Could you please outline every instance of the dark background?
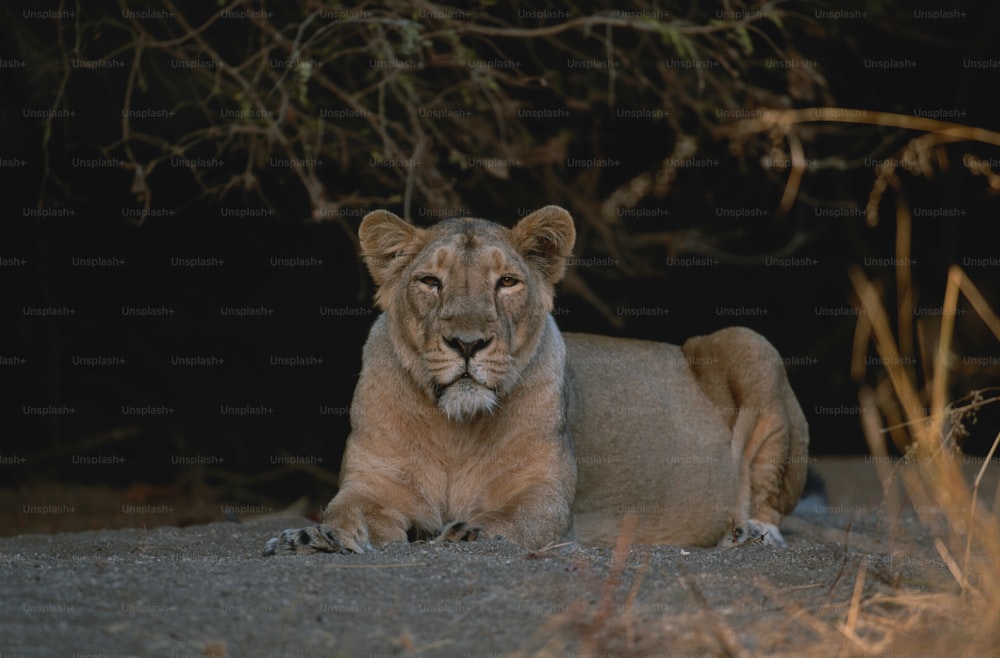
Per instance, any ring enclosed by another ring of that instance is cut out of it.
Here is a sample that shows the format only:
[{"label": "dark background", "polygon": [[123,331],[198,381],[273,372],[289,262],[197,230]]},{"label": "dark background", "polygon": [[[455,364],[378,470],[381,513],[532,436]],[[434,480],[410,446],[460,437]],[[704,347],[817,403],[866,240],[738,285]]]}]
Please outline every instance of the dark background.
[{"label": "dark background", "polygon": [[[316,205],[288,171],[257,164],[258,189],[206,192],[185,168],[162,165],[148,176],[156,207],[170,214],[138,221],[124,210],[142,207],[133,172],[126,167],[83,167],[73,161],[116,154],[126,71],[72,70],[62,103],[77,114],[49,126],[23,109],[50,107],[63,77],[49,68],[60,20],[29,18],[16,6],[7,11],[0,74],[3,217],[0,240],[2,428],[0,483],[11,488],[46,481],[113,484],[209,484],[225,488],[229,499],[288,501],[304,493],[321,499],[333,489],[302,464],[336,471],[350,425],[346,413],[360,364],[361,346],[374,316],[372,283],[356,257],[355,231],[365,211],[384,206],[401,213],[405,176],[376,195],[385,172],[329,161],[317,171],[338,211],[334,217],[315,217]],[[840,163],[806,174],[797,202],[784,217],[775,213],[788,175],[760,164],[768,139],[737,147],[713,126],[702,126],[718,91],[698,90],[697,71],[668,72],[691,84],[669,121],[622,119],[606,98],[586,99],[587,82],[601,90],[607,81],[599,71],[544,91],[511,84],[508,99],[532,108],[573,107],[565,121],[524,121],[525,131],[566,136],[565,158],[611,158],[623,163],[596,179],[565,165],[514,169],[507,178],[442,166],[464,213],[512,224],[528,210],[552,202],[573,211],[581,231],[573,280],[557,292],[557,321],[562,329],[682,342],[686,337],[738,323],[762,332],[788,360],[789,377],[809,420],[814,454],[866,454],[858,420],[857,389],[848,367],[857,317],[847,271],[854,264],[883,286],[891,309],[897,270],[885,262],[895,254],[897,203],[912,209],[956,209],[956,217],[912,216],[913,290],[922,330],[933,336],[949,267],[958,264],[996,307],[998,282],[997,178],[974,174],[961,164],[966,153],[985,158],[1000,171],[1000,148],[968,140],[939,147],[925,173],[899,171],[898,186],[883,197],[877,226],[866,223],[863,211],[877,177],[868,159],[896,157],[919,132],[881,126],[844,126],[801,133],[810,158]],[[742,108],[837,106],[912,115],[921,108],[947,108],[956,124],[997,129],[1000,57],[995,48],[1000,9],[988,2],[962,7],[965,17],[926,19],[889,3],[853,3],[866,17],[848,20],[825,17],[822,3],[788,5],[805,19],[782,24],[782,43],[816,65],[823,79],[813,94],[793,94],[796,81],[754,68],[731,84],[773,90],[773,98],[746,96]],[[671,153],[681,131],[699,138],[695,157],[714,159],[714,166],[681,168],[664,198],[645,197],[635,207],[654,215],[623,217],[608,243],[593,215],[595,204]],[[953,347],[952,397],[997,384],[1000,364],[995,340],[964,302]],[[151,76],[142,106],[174,107],[184,95],[183,78],[175,71],[161,81]],[[986,406],[962,447],[970,454],[986,454],[1000,419]],[[167,121],[136,124],[169,142],[200,124],[186,109]],[[448,205],[417,194],[408,215],[420,225],[449,214]],[[228,161],[217,173],[235,176],[248,165],[245,151],[189,153]],[[890,72],[871,69],[866,59],[911,59],[917,67]],[[722,4],[698,10],[670,7],[671,13],[705,25]],[[113,52],[117,33],[107,26],[103,42],[88,31],[95,52]],[[649,90],[639,85],[622,89],[620,102],[640,106]],[[214,37],[236,58],[244,44],[224,40],[242,28],[231,25]],[[580,35],[575,52],[602,57],[600,45]],[[314,357],[311,365],[272,365],[272,357]],[[763,216],[720,216],[719,209],[763,209]],[[337,65],[328,72],[344,76],[345,86],[368,84]],[[125,312],[134,308],[165,309],[163,316],[136,317]],[[223,213],[270,208],[266,217],[231,217]],[[264,309],[260,317],[232,317],[232,308]],[[287,21],[299,20],[310,4],[292,4]],[[981,70],[963,64],[973,56],[997,63]],[[178,357],[203,357],[213,365],[178,365]],[[248,415],[224,413],[226,406],[253,408]],[[427,90],[435,84],[430,72],[417,80]],[[210,259],[203,265],[179,264],[189,258]],[[111,365],[89,365],[94,357],[114,360]],[[830,208],[848,209],[848,216],[829,216]],[[926,364],[917,354],[918,380]]]}]

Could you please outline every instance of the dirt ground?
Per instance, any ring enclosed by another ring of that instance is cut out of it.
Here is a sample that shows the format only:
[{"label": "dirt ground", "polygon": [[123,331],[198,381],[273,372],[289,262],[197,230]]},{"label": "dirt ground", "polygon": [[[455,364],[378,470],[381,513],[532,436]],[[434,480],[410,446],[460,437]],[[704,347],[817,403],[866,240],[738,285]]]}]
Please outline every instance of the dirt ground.
[{"label": "dirt ground", "polygon": [[[725,550],[670,547],[632,547],[628,552],[602,548],[563,548],[535,555],[507,542],[394,544],[375,554],[262,557],[263,542],[282,529],[308,523],[304,518],[266,518],[184,527],[135,528],[25,535],[0,539],[0,656],[92,657],[159,656],[176,658],[211,655],[241,657],[519,656],[865,655],[859,647],[878,644],[877,627],[852,626],[866,643],[852,643],[838,630],[859,608],[851,602],[862,593],[867,601],[900,592],[950,592],[955,586],[924,528],[909,510],[893,521],[883,512],[882,488],[872,465],[863,459],[829,459],[815,464],[827,482],[828,503],[797,512],[781,526],[788,544],[783,550],[755,544]],[[996,467],[981,491],[996,492]],[[952,645],[948,655],[963,656],[963,647]]]}]

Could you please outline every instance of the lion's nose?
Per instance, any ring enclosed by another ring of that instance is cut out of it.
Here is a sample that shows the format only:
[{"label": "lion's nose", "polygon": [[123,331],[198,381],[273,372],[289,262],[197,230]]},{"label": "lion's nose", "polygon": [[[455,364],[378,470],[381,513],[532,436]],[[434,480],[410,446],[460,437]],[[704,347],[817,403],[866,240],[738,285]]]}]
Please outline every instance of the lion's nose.
[{"label": "lion's nose", "polygon": [[473,357],[476,353],[489,345],[493,338],[488,339],[480,338],[470,340],[464,337],[452,336],[454,337],[444,339],[447,345],[458,352],[467,361]]}]

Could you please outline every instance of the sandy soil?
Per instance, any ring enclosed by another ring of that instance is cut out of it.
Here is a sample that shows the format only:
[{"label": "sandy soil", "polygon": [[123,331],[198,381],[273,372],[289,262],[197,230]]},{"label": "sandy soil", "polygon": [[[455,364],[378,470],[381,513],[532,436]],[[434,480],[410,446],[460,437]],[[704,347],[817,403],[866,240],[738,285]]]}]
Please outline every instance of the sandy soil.
[{"label": "sandy soil", "polygon": [[784,550],[753,544],[726,550],[667,547],[634,547],[617,555],[610,549],[568,547],[535,555],[507,542],[394,544],[375,554],[262,557],[264,541],[282,529],[307,523],[303,518],[219,522],[185,528],[123,529],[0,538],[0,656],[298,656],[333,656],[694,655],[836,655],[844,646],[829,643],[850,610],[860,564],[865,563],[865,594],[909,588],[928,591],[948,589],[950,576],[930,546],[931,540],[909,511],[891,525],[880,508],[881,487],[871,465],[861,460],[833,460],[819,465],[828,482],[829,503],[788,517],[782,527],[789,545]]}]

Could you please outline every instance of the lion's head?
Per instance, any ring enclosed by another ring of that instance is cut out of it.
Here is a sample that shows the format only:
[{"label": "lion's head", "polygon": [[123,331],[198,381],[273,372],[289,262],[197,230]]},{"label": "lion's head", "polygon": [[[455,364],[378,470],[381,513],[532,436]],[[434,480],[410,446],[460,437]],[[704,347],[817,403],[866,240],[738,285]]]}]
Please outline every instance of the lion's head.
[{"label": "lion's head", "polygon": [[382,209],[366,215],[359,229],[362,254],[377,286],[376,305],[388,315],[392,345],[403,367],[450,418],[460,422],[494,409],[517,384],[536,351],[552,307],[554,284],[561,279],[576,236],[570,213],[558,206],[547,206],[521,219],[512,230],[482,219],[454,218],[423,230]]}]

